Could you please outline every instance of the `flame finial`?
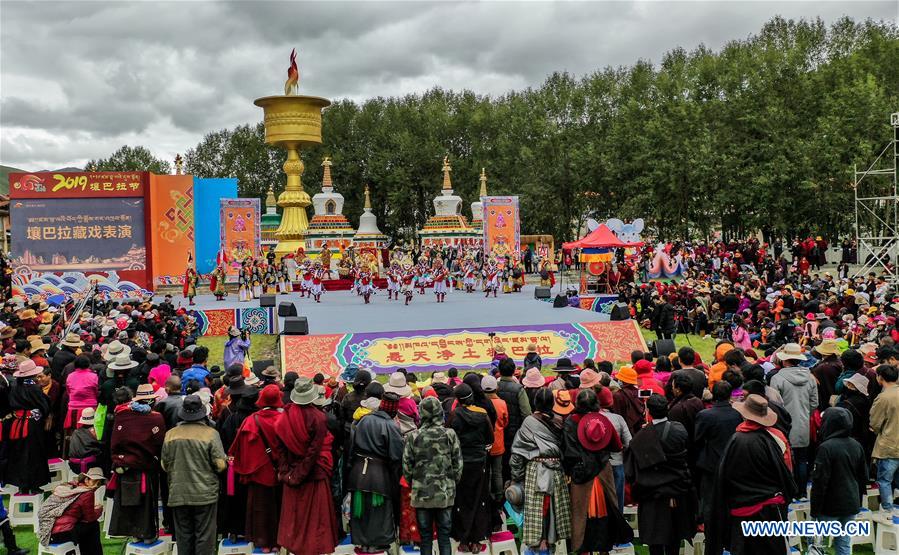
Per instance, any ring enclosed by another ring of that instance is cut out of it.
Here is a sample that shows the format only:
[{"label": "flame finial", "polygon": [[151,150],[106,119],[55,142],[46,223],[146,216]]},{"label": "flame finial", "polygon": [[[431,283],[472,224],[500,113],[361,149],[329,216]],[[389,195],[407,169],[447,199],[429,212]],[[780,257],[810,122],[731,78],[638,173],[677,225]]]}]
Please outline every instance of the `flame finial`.
[{"label": "flame finial", "polygon": [[288,77],[285,83],[285,95],[297,95],[298,93],[299,78],[298,67],[296,61],[296,57],[297,55],[294,47],[290,55],[290,66],[288,69]]}]

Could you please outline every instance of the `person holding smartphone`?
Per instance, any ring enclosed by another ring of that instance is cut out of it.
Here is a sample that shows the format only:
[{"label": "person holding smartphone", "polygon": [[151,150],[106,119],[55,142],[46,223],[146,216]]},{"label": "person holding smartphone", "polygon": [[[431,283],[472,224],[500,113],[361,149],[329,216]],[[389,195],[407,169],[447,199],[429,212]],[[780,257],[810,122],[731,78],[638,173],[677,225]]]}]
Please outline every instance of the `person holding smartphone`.
[{"label": "person holding smartphone", "polygon": [[243,366],[245,360],[251,346],[251,342],[247,330],[240,330],[234,326],[230,326],[228,331],[229,339],[226,343],[224,349],[224,368],[229,368],[235,364]]}]

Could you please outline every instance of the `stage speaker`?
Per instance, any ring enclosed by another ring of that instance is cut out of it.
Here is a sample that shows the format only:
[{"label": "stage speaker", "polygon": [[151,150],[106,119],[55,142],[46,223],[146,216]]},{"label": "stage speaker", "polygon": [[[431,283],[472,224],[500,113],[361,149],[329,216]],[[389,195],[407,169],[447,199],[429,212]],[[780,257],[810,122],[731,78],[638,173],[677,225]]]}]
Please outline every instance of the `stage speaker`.
[{"label": "stage speaker", "polygon": [[274,366],[274,359],[266,359],[264,360],[254,360],[252,370],[257,376],[261,376],[262,371],[270,366]]},{"label": "stage speaker", "polygon": [[308,322],[306,317],[285,317],[283,328],[281,335],[309,335]]},{"label": "stage speaker", "polygon": [[276,294],[264,294],[260,296],[260,302],[259,307],[275,307],[276,301]]},{"label": "stage speaker", "polygon": [[555,298],[553,304],[553,308],[559,308],[568,307],[569,305],[568,297],[559,293]]},{"label": "stage speaker", "polygon": [[628,309],[628,304],[619,302],[613,306],[611,311],[610,318],[613,321],[617,321],[626,320],[630,319],[630,313]]},{"label": "stage speaker", "polygon": [[670,339],[665,339],[663,340],[655,340],[652,344],[652,352],[655,357],[666,357],[672,353],[676,352],[676,348],[674,340]]},{"label": "stage speaker", "polygon": [[551,289],[548,287],[543,287],[539,286],[535,288],[535,299],[546,300],[551,298]]},{"label": "stage speaker", "polygon": [[298,315],[296,307],[293,302],[280,302],[278,305],[278,317],[294,317]]}]

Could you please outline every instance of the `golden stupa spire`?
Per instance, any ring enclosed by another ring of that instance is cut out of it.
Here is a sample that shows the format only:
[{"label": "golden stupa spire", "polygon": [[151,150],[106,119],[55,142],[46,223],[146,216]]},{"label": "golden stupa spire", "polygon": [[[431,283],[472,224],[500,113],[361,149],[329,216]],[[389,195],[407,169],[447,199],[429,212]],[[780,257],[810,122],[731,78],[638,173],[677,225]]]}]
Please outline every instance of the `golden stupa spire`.
[{"label": "golden stupa spire", "polygon": [[480,183],[480,196],[483,197],[487,196],[487,179],[485,171],[485,168],[482,167],[479,181]]},{"label": "golden stupa spire", "polygon": [[321,165],[323,168],[322,189],[329,188],[333,188],[333,186],[330,168],[332,164],[330,157],[325,156]]},{"label": "golden stupa spire", "polygon": [[450,163],[448,161],[448,156],[444,156],[442,169],[443,173],[443,181],[442,190],[452,190],[452,186],[451,182],[450,173],[452,170]]},{"label": "golden stupa spire", "polygon": [[265,204],[266,209],[274,209],[276,206],[276,198],[272,187],[274,186],[270,185],[267,194]]},{"label": "golden stupa spire", "polygon": [[372,208],[370,196],[369,185],[367,184],[366,183],[364,191],[365,199],[364,209],[367,210],[371,210]]}]

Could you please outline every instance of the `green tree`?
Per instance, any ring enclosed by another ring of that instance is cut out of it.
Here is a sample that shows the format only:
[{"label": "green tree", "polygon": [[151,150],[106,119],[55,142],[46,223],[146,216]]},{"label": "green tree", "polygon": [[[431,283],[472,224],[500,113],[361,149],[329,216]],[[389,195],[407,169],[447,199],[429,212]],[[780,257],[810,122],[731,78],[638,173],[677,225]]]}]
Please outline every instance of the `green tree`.
[{"label": "green tree", "polygon": [[168,162],[154,157],[148,148],[141,146],[133,147],[126,145],[120,148],[107,158],[89,161],[85,167],[91,171],[148,171],[158,174],[171,174],[171,167]]}]

